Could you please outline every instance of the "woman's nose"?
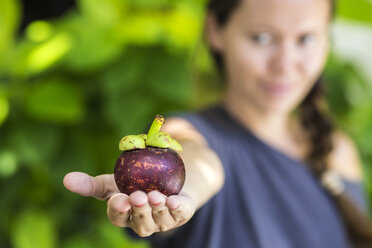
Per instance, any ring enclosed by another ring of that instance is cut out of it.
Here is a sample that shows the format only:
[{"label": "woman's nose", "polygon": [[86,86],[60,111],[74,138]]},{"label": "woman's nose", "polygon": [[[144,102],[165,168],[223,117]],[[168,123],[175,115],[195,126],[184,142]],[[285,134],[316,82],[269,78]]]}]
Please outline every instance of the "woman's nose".
[{"label": "woman's nose", "polygon": [[273,74],[281,77],[286,78],[292,75],[298,68],[299,64],[298,57],[295,44],[293,44],[290,42],[283,42],[279,44],[278,44],[276,48],[273,51],[273,52],[270,64],[270,69]]}]

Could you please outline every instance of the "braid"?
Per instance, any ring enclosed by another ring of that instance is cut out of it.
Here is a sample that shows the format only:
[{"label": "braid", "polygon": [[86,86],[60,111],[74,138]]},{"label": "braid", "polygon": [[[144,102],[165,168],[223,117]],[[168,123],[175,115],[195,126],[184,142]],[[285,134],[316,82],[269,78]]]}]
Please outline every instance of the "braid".
[{"label": "braid", "polygon": [[304,128],[309,133],[310,144],[314,144],[310,147],[312,148],[307,157],[308,163],[312,165],[310,168],[314,174],[318,177],[325,171],[327,170],[326,160],[331,151],[333,147],[331,138],[334,128],[330,120],[323,114],[324,110],[324,89],[322,79],[319,79],[314,86],[303,102],[300,107],[300,119]]},{"label": "braid", "polygon": [[[332,135],[334,131],[334,128],[330,120],[324,115],[325,109],[324,84],[322,78],[317,81],[315,85],[303,102],[300,107],[299,114],[302,125],[308,131],[311,147],[311,149],[307,156],[307,160],[311,170],[318,179],[321,180],[321,176],[327,171],[327,158],[332,150]],[[345,193],[336,194],[329,192],[337,207],[344,223],[348,236],[353,248],[372,248],[372,226],[367,215],[366,215],[351,201]]]}]

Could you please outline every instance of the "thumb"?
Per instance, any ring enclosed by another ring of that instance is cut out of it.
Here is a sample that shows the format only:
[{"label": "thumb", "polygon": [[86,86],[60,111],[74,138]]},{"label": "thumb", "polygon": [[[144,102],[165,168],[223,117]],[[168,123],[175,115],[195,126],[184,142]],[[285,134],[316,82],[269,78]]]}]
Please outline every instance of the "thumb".
[{"label": "thumb", "polygon": [[83,196],[91,196],[96,198],[102,200],[108,199],[113,193],[119,192],[119,191],[114,180],[114,176],[111,174],[100,175],[96,177],[92,177],[85,173],[79,172],[71,172],[64,176],[63,183],[66,188],[72,192],[76,193]]}]

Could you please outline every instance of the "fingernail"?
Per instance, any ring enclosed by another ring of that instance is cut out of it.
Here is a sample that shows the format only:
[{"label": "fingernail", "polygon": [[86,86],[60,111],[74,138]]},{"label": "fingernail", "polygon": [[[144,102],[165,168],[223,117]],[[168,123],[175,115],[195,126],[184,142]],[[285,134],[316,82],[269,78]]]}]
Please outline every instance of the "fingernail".
[{"label": "fingernail", "polygon": [[154,206],[158,206],[162,203],[160,202],[156,203],[151,204]]},{"label": "fingernail", "polygon": [[[177,210],[175,209],[179,208],[180,204],[178,203],[173,204],[175,205],[171,204],[170,208],[173,210]],[[172,205],[173,205],[173,206],[172,207]]]},{"label": "fingernail", "polygon": [[136,205],[134,204],[135,207],[140,208],[144,206],[145,204],[140,205]]},{"label": "fingernail", "polygon": [[123,210],[123,208],[118,211],[120,215],[121,214],[124,214],[129,212],[130,210],[130,206],[128,209],[127,207],[125,208]]}]

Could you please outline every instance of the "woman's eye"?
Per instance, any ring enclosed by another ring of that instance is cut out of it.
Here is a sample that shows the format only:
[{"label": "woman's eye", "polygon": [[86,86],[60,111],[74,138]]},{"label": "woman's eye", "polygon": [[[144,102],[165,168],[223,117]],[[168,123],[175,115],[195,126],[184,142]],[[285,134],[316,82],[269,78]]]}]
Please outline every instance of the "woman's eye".
[{"label": "woman's eye", "polygon": [[260,45],[266,45],[270,44],[270,43],[272,40],[272,38],[270,34],[266,33],[262,33],[260,34],[252,35],[252,41]]},{"label": "woman's eye", "polygon": [[315,35],[311,34],[305,34],[307,35],[302,35],[299,39],[299,41],[298,41],[300,45],[308,46],[314,44],[316,40]]}]

